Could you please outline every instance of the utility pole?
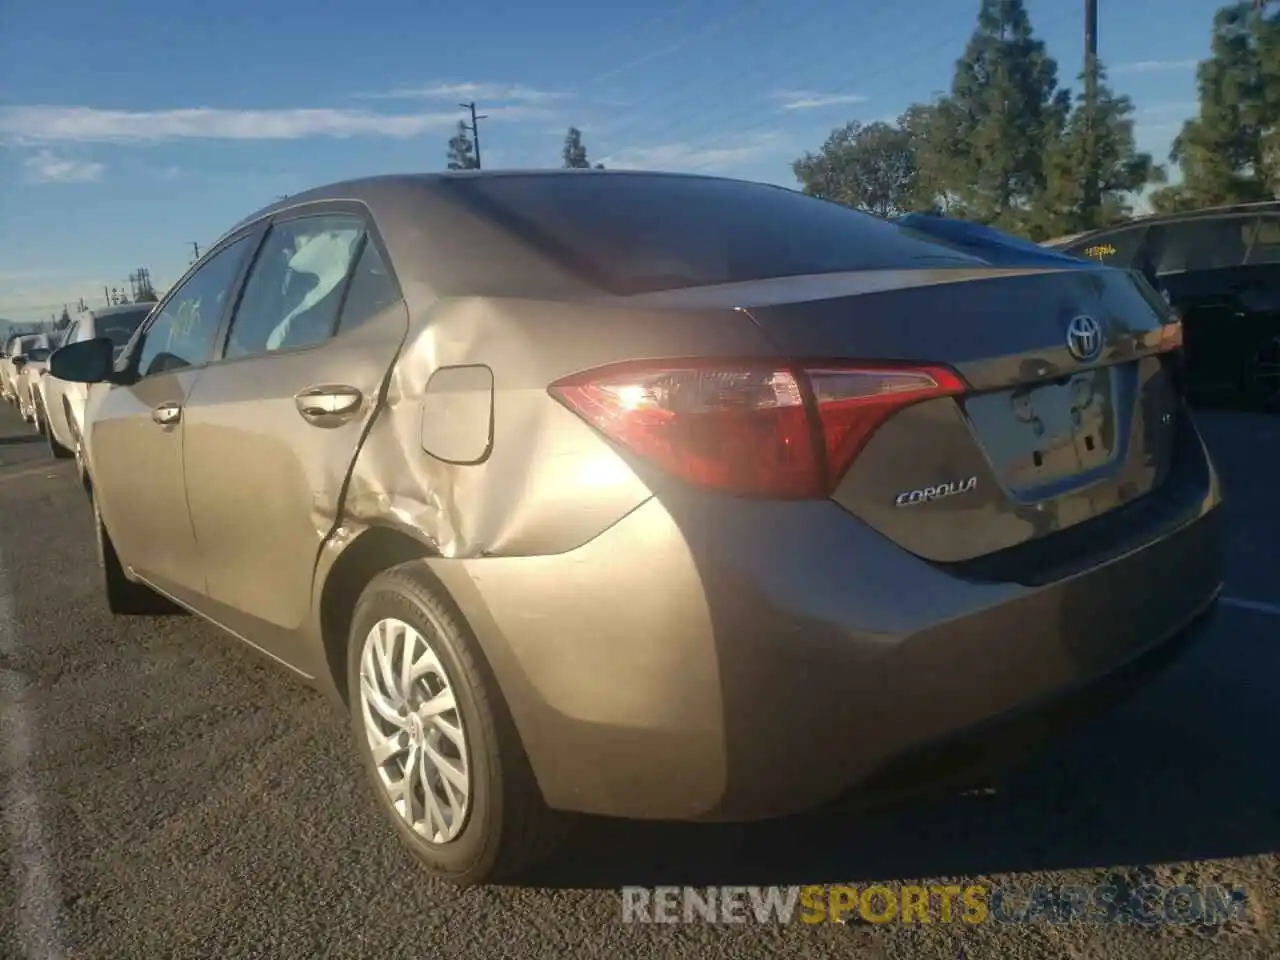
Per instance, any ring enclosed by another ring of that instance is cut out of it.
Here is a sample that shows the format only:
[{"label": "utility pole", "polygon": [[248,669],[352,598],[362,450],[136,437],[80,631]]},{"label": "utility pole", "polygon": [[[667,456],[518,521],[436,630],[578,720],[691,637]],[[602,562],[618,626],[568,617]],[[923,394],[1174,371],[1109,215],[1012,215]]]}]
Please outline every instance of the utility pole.
[{"label": "utility pole", "polygon": [[104,298],[108,306],[113,305],[112,300],[111,294],[108,287],[105,284],[103,290],[104,294]]},{"label": "utility pole", "polygon": [[459,106],[470,112],[471,122],[469,126],[463,125],[472,135],[476,159],[476,169],[481,169],[481,157],[480,140],[478,130],[478,120],[483,119],[487,119],[487,116],[481,115],[477,116],[477,107],[476,102],[472,101],[468,103],[460,103]]},{"label": "utility pole", "polygon": [[1086,111],[1086,140],[1087,158],[1083,196],[1083,211],[1088,222],[1084,226],[1092,228],[1098,225],[1096,221],[1101,203],[1100,190],[1100,173],[1098,161],[1097,124],[1098,90],[1097,28],[1098,24],[1097,0],[1085,0],[1085,89]]}]

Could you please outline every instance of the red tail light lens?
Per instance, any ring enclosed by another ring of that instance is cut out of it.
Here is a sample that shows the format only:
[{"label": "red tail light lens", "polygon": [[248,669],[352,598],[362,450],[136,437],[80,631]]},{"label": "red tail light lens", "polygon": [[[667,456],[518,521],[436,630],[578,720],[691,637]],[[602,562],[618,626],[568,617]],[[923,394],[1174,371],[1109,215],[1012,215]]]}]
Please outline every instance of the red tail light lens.
[{"label": "red tail light lens", "polygon": [[607,436],[689,483],[741,496],[787,499],[819,498],[828,496],[877,428],[896,411],[925,399],[964,392],[965,384],[955,372],[943,367],[911,367],[834,363],[814,364],[696,361],[671,361],[617,365],[563,379],[549,388],[552,395]]}]

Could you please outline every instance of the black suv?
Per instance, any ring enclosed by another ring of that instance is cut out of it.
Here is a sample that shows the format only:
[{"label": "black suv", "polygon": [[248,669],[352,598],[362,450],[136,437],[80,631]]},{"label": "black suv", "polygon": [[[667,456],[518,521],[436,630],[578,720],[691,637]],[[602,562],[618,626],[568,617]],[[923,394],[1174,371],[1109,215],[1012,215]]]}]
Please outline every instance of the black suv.
[{"label": "black suv", "polygon": [[1050,241],[1045,246],[1073,255],[1143,272],[1166,296],[1183,318],[1189,390],[1202,399],[1220,398],[1270,410],[1280,410],[1280,201],[1138,218],[1120,226]]}]

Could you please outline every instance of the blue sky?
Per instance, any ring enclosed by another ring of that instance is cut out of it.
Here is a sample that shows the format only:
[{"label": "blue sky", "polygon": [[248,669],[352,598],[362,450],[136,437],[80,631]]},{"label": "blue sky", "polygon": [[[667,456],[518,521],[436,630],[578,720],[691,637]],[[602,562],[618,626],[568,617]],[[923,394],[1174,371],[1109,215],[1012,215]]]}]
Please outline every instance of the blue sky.
[{"label": "blue sky", "polygon": [[[580,126],[592,160],[611,166],[713,172],[794,186],[788,163],[848,119],[883,120],[949,86],[953,65],[974,25],[978,0],[941,0],[909,6],[864,0],[663,0],[612,9],[599,3],[492,0],[446,5],[407,0],[331,5],[299,0],[222,0],[214,4],[6,0],[0,39],[0,318],[37,319],[80,297],[101,302],[103,284],[122,285],[133,268],[148,266],[159,290],[177,278],[190,260],[192,240],[203,246],[240,218],[282,194],[353,175],[443,168],[445,145],[464,100],[476,99],[489,119],[480,122],[484,167],[558,166],[565,128]],[[1181,121],[1195,110],[1194,63],[1207,54],[1215,0],[1102,0],[1098,44],[1113,86],[1137,102],[1140,145],[1163,159]],[[1028,0],[1033,25],[1060,63],[1061,79],[1074,87],[1082,56],[1082,5],[1078,0]]]}]

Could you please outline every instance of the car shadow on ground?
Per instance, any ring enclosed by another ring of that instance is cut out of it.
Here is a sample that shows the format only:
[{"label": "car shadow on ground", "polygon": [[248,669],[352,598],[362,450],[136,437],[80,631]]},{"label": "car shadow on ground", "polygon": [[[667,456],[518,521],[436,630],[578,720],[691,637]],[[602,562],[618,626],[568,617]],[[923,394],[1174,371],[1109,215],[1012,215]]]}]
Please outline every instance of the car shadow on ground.
[{"label": "car shadow on ground", "polygon": [[0,446],[11,445],[18,445],[43,442],[45,439],[41,434],[13,434],[0,436]]},{"label": "car shadow on ground", "polygon": [[[1212,648],[1239,618],[1226,617],[1215,635],[1137,698],[1054,743],[1038,759],[1005,773],[991,795],[942,796],[874,811],[814,815],[752,825],[665,825],[588,819],[577,824],[567,848],[526,882],[561,888],[616,888],[626,885],[782,885],[986,875],[1011,872],[1110,868],[1116,865],[1200,861],[1280,851],[1280,817],[1273,799],[1280,794],[1280,770],[1266,717],[1280,674],[1280,658],[1273,653],[1251,666],[1262,673],[1245,689],[1219,675],[1224,652]],[[1252,626],[1261,642],[1266,624]]]}]

